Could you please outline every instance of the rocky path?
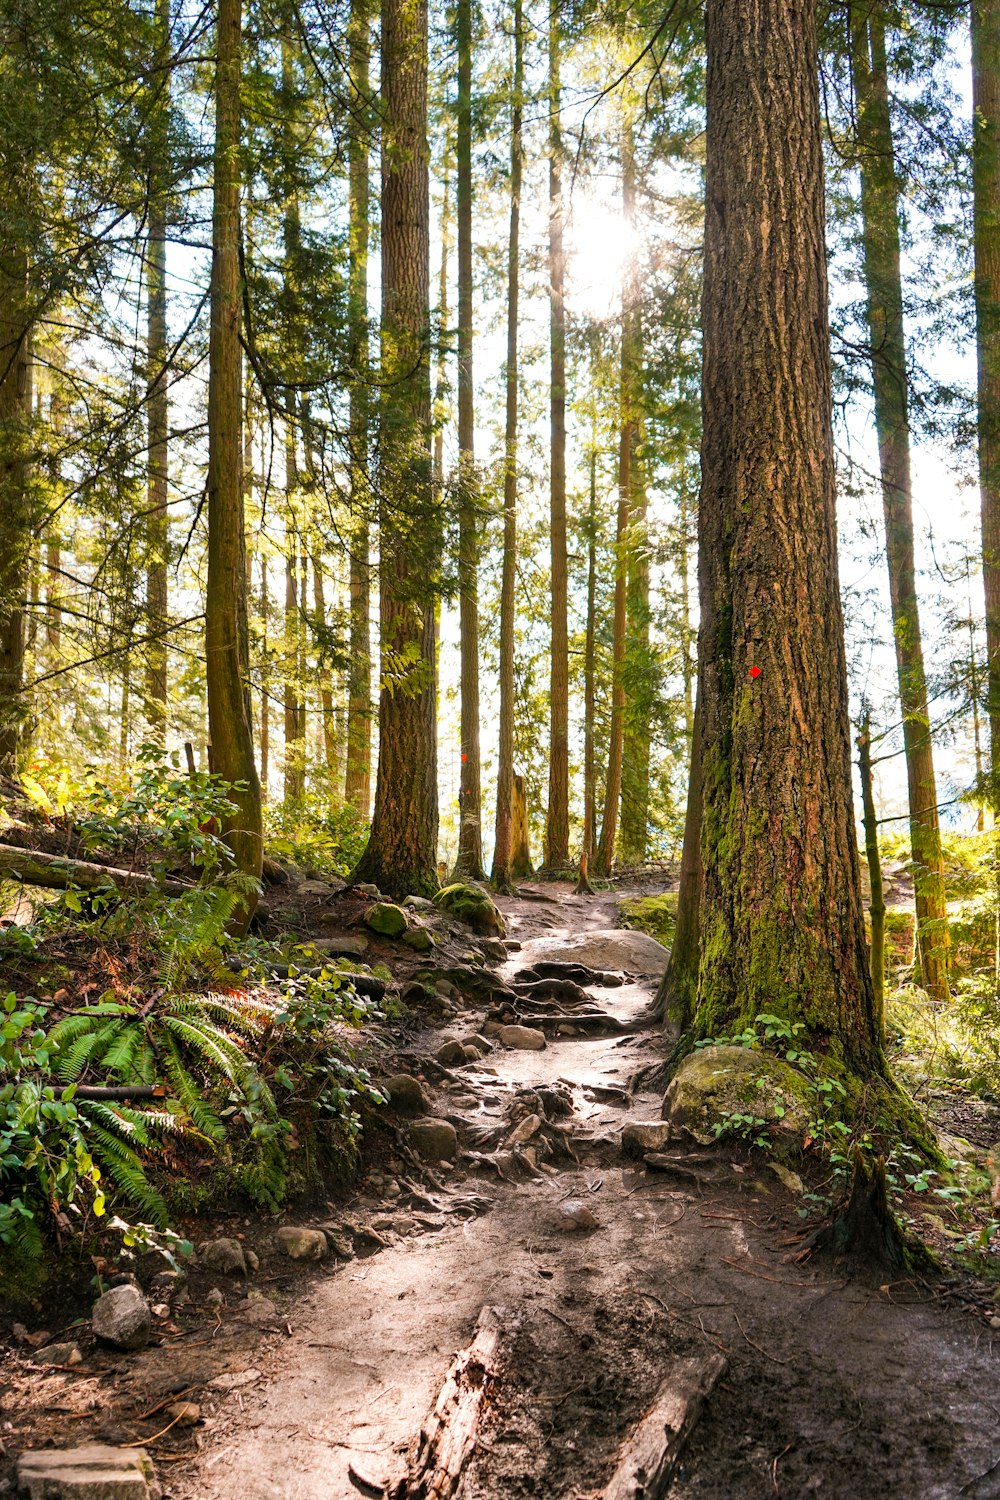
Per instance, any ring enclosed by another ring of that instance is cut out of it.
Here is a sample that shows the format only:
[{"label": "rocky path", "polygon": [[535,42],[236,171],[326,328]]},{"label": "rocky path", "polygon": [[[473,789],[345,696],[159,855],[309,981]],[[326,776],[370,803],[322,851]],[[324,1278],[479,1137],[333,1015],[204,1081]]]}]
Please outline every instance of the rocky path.
[{"label": "rocky path", "polygon": [[[848,1281],[830,1266],[800,1265],[793,1257],[799,1203],[766,1171],[705,1152],[664,1174],[622,1155],[622,1130],[631,1121],[658,1118],[660,1099],[628,1096],[628,1080],[659,1052],[654,1032],[555,1035],[543,1050],[504,1049],[453,1071],[433,1092],[433,1109],[456,1125],[465,1148],[481,1152],[404,1189],[396,1214],[421,1221],[366,1259],[349,1261],[317,1279],[280,1334],[267,1337],[253,1356],[254,1378],[219,1402],[196,1467],[176,1476],[173,1495],[213,1500],[344,1500],[359,1493],[389,1493],[460,1349],[470,1344],[483,1308],[501,1310],[501,1378],[485,1403],[461,1493],[470,1498],[598,1496],[669,1371],[718,1354],[726,1364],[669,1487],[674,1497],[889,1496],[920,1500],[1000,1495],[1000,1418],[995,1395],[997,1368],[990,1329],[913,1283],[879,1287]],[[522,944],[501,971],[504,979],[546,960],[633,971],[625,985],[588,987],[588,1001],[629,1028],[643,1016],[655,985],[631,945],[624,964],[611,897],[580,903],[565,895],[506,903],[509,934]],[[472,1012],[454,1035],[479,1032],[483,1015]],[[417,1047],[432,1056],[442,1035],[428,1032]]]},{"label": "rocky path", "polygon": [[[668,1149],[656,1167],[643,1161],[641,1123],[659,1121],[661,1098],[631,1091],[630,1084],[662,1051],[647,1014],[663,953],[648,939],[616,930],[617,897],[575,900],[567,889],[541,886],[503,904],[511,943],[493,995],[409,1039],[400,1065],[420,1074],[425,1107],[441,1127],[445,1159],[422,1162],[414,1152],[421,1122],[401,1118],[340,1222],[353,1220],[355,1253],[304,1266],[269,1252],[248,1284],[225,1275],[181,1333],[158,1348],[45,1377],[45,1396],[35,1404],[39,1440],[67,1445],[67,1433],[119,1444],[144,1440],[156,1459],[163,1495],[178,1500],[346,1500],[360,1494],[408,1496],[457,1493],[443,1472],[433,1484],[412,1467],[417,1440],[437,1405],[465,1500],[596,1500],[669,1494],[675,1500],[750,1500],[812,1496],[930,1500],[1000,1497],[1000,1417],[992,1326],[943,1299],[939,1286],[851,1281],[832,1264],[800,1260],[801,1201],[764,1163],[721,1149]],[[200,1403],[200,1424],[157,1443],[137,1417],[181,1395]],[[664,1488],[634,1476],[669,1457]],[[694,1428],[681,1452],[664,1439],[688,1418]],[[567,963],[599,971],[578,993]],[[502,990],[518,984],[517,1016],[506,1015]],[[532,1037],[506,1035],[500,1027],[529,1019]],[[447,1160],[452,1131],[460,1152]]]}]

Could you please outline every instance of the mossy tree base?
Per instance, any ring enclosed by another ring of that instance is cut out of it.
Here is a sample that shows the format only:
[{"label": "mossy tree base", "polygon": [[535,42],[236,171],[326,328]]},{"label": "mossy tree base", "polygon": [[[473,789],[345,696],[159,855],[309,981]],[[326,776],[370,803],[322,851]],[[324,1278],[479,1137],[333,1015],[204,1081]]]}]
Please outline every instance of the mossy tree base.
[{"label": "mossy tree base", "polygon": [[856,1147],[853,1156],[854,1167],[850,1194],[836,1217],[816,1231],[809,1242],[814,1248],[830,1248],[837,1257],[846,1259],[861,1266],[906,1273],[933,1269],[933,1260],[925,1247],[905,1236],[893,1214],[889,1202],[885,1157],[880,1156],[873,1161]]}]

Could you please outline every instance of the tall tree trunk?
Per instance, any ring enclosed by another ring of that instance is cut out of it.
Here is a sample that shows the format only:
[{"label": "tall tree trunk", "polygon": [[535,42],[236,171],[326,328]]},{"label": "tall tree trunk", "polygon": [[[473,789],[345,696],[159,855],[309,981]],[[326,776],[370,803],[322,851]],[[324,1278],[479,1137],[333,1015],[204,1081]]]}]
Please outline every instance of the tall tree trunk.
[{"label": "tall tree trunk", "polygon": [[978,380],[978,443],[987,652],[986,700],[990,735],[991,801],[994,812],[1000,811],[1000,13],[994,0],[971,0],[975,294]]},{"label": "tall tree trunk", "polygon": [[379,753],[374,814],[368,844],[353,879],[371,881],[389,895],[426,894],[437,889],[437,785],[434,602],[439,550],[430,461],[429,212],[427,139],[427,0],[384,0],[382,14],[382,357],[379,435],[381,684],[379,711]]},{"label": "tall tree trunk", "polygon": [[709,1036],[751,1025],[759,1011],[782,1013],[806,1025],[806,1035],[861,1072],[880,1072],[884,1066],[867,958],[852,798],[846,667],[838,576],[823,182],[815,0],[707,0],[707,178],[703,307],[702,490],[699,524],[702,620],[700,700],[703,740],[703,888],[697,1029]]},{"label": "tall tree trunk", "polygon": [[348,149],[349,167],[349,312],[352,379],[349,393],[351,534],[350,539],[350,592],[347,743],[346,750],[345,801],[355,806],[364,821],[371,813],[371,757],[372,707],[370,599],[370,526],[371,488],[368,482],[370,396],[369,327],[368,319],[370,56],[370,0],[351,0],[348,43],[350,76],[353,96]]},{"label": "tall tree trunk", "polygon": [[[647,544],[647,497],[641,452],[642,428],[643,346],[641,282],[638,250],[633,246],[626,265],[623,283],[622,350],[621,364],[622,444],[629,443],[629,526],[627,538],[626,631],[624,672],[626,693],[621,800],[621,853],[627,865],[640,865],[646,857],[650,786],[650,723],[653,706],[652,663],[650,653],[650,577]],[[622,124],[622,167],[623,217],[634,238],[636,218],[636,175],[634,130],[627,114]]]},{"label": "tall tree trunk", "polygon": [[261,700],[260,723],[260,777],[262,798],[266,800],[268,793],[270,746],[270,694],[271,682],[268,651],[269,609],[268,562],[266,550],[262,545],[260,552],[261,581],[260,594],[261,634]]},{"label": "tall tree trunk", "polygon": [[884,972],[885,908],[884,891],[878,844],[878,824],[875,804],[871,755],[870,718],[866,712],[858,737],[859,767],[861,781],[864,837],[871,892],[869,911],[871,928],[870,953],[870,968],[879,1028],[884,1029]]},{"label": "tall tree trunk", "polygon": [[566,868],[569,860],[568,571],[566,516],[566,351],[564,215],[562,176],[561,88],[559,10],[555,5],[549,11],[549,200],[550,392],[550,541],[551,563],[550,717],[549,784],[545,845],[545,866],[557,872]]},{"label": "tall tree trunk", "polygon": [[686,809],[680,870],[678,901],[674,933],[667,965],[656,996],[654,1013],[680,1034],[689,1028],[694,1018],[698,991],[700,916],[702,879],[701,838],[703,796],[702,768],[701,718],[696,705],[694,710]]},{"label": "tall tree trunk", "polygon": [[597,575],[597,473],[598,441],[595,420],[592,415],[589,461],[589,493],[587,539],[588,552],[587,599],[584,657],[584,828],[578,889],[580,893],[590,893],[589,875],[596,844],[596,781],[594,728],[596,712],[596,597]]},{"label": "tall tree trunk", "polygon": [[506,407],[505,416],[504,519],[500,615],[499,682],[500,695],[497,794],[494,856],[491,879],[497,891],[511,889],[514,754],[515,677],[514,666],[515,594],[517,551],[518,442],[518,352],[520,207],[523,171],[523,0],[514,0],[514,59],[511,114],[510,201],[507,278],[507,342],[505,380]]},{"label": "tall tree trunk", "polygon": [[692,510],[688,488],[687,460],[682,452],[680,461],[678,526],[680,534],[677,562],[681,588],[681,657],[684,692],[685,725],[689,737],[693,736],[695,719],[694,692],[696,669],[692,644],[689,548],[689,532]]},{"label": "tall tree trunk", "polygon": [[[224,827],[238,870],[259,880],[262,862],[262,824],[260,787],[253,749],[248,683],[247,585],[242,470],[241,276],[240,272],[241,0],[218,0],[212,278],[208,408],[209,448],[208,473],[208,569],[206,599],[206,672],[209,726],[214,772],[235,785],[229,794],[238,809]],[[257,899],[247,894],[242,907],[243,921],[248,921]]]},{"label": "tall tree trunk", "polygon": [[298,191],[298,163],[299,139],[295,124],[296,80],[290,41],[283,35],[281,43],[282,87],[285,116],[282,128],[283,250],[284,364],[291,377],[285,387],[285,565],[286,575],[284,696],[284,800],[300,800],[304,794],[305,754],[305,724],[302,663],[304,621],[299,594],[306,581],[300,558],[307,529],[300,492],[298,455],[300,404],[298,391],[303,353],[303,336],[299,280],[301,260],[301,220]]},{"label": "tall tree trunk", "polygon": [[456,0],[456,35],[458,62],[456,125],[456,203],[458,271],[458,439],[459,443],[458,508],[459,539],[458,582],[460,618],[460,811],[458,851],[454,873],[456,878],[486,879],[482,861],[479,698],[478,539],[479,486],[475,468],[474,439],[473,334],[472,151],[472,0]]},{"label": "tall tree trunk", "polygon": [[[321,680],[320,697],[322,737],[324,757],[327,770],[332,776],[337,767],[337,741],[335,729],[334,697],[330,677],[330,669],[321,652],[320,676]],[[312,560],[315,616],[320,629],[320,640],[324,640],[327,623],[327,617],[323,563],[317,537]]]},{"label": "tall tree trunk", "polygon": [[[18,748],[26,713],[23,694],[27,576],[32,544],[33,507],[30,493],[29,436],[32,418],[33,366],[28,290],[29,256],[26,241],[31,212],[31,172],[26,148],[9,153],[10,174],[4,186],[5,211],[0,229],[0,775],[11,776],[16,772]],[[5,27],[4,50],[8,57],[19,44]]]},{"label": "tall tree trunk", "polygon": [[169,141],[171,21],[170,0],[156,0],[155,101],[151,109],[149,177],[149,220],[146,279],[147,307],[147,435],[148,451],[147,508],[148,559],[146,585],[146,613],[149,641],[146,654],[146,714],[152,739],[163,746],[167,727],[167,649],[169,524],[168,519],[168,435],[169,405],[167,364],[168,352],[166,261],[167,206],[170,183]]},{"label": "tall tree trunk", "polygon": [[923,985],[938,999],[948,995],[949,929],[944,889],[934,765],[915,576],[907,373],[900,260],[899,195],[889,106],[884,23],[867,2],[851,8],[851,54],[856,97],[865,280],[876,425],[878,437],[890,591],[907,774],[919,961]]},{"label": "tall tree trunk", "polygon": [[[620,411],[617,527],[612,659],[612,705],[609,752],[601,833],[594,866],[596,874],[607,878],[613,866],[620,805],[622,801],[626,711],[626,688],[625,683],[628,587],[630,560],[632,498],[642,481],[636,475],[639,431],[638,408],[638,384],[641,372],[641,318],[637,270],[634,257],[623,279],[619,401]],[[626,222],[634,225],[635,174],[634,143],[631,129],[622,124],[622,177],[623,209]],[[642,815],[642,851],[645,845],[645,806]],[[648,796],[648,756],[647,752],[647,792]],[[637,827],[633,819],[633,838]]]}]

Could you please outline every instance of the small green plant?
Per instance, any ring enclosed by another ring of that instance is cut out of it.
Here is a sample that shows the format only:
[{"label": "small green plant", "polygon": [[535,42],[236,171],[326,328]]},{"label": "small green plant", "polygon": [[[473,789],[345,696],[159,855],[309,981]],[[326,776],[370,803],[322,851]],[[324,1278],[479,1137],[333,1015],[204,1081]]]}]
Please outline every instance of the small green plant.
[{"label": "small green plant", "polygon": [[[733,1112],[723,1116],[712,1124],[712,1132],[716,1139],[733,1136],[762,1150],[767,1150],[771,1143],[768,1133],[769,1123],[765,1118],[748,1113]],[[785,1111],[781,1106],[776,1106],[774,1112],[777,1118],[783,1118]]]}]

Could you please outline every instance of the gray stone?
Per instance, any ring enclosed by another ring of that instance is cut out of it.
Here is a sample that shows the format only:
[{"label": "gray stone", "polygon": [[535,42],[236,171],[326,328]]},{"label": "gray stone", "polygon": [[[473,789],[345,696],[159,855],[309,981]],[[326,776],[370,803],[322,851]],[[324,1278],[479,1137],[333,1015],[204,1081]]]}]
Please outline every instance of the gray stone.
[{"label": "gray stone", "polygon": [[322,1230],[302,1227],[284,1226],[276,1234],[276,1245],[281,1253],[294,1260],[320,1260],[325,1258],[329,1252],[326,1236]]},{"label": "gray stone", "polygon": [[228,1275],[247,1274],[248,1269],[243,1248],[238,1240],[228,1237],[223,1237],[216,1240],[202,1243],[199,1247],[199,1254],[204,1268],[215,1273]]},{"label": "gray stone", "polygon": [[37,1363],[50,1366],[67,1367],[74,1366],[82,1362],[83,1357],[79,1347],[75,1342],[49,1344],[40,1350],[34,1357]]},{"label": "gray stone", "polygon": [[149,1458],[142,1449],[122,1449],[95,1443],[69,1449],[28,1450],[20,1456],[17,1468],[18,1487],[30,1496],[30,1500],[152,1500],[160,1494]]},{"label": "gray stone", "polygon": [[480,941],[480,948],[486,957],[498,963],[503,962],[508,955],[503,941],[497,939],[485,938]]},{"label": "gray stone", "polygon": [[434,939],[432,933],[425,927],[415,927],[406,931],[402,936],[402,940],[407,947],[416,952],[429,952],[434,945]]},{"label": "gray stone", "polygon": [[669,1143],[671,1130],[669,1122],[660,1121],[629,1122],[622,1131],[622,1150],[627,1156],[640,1157],[649,1151],[659,1152]]},{"label": "gray stone", "polygon": [[151,1312],[146,1299],[138,1288],[129,1283],[113,1288],[101,1296],[94,1306],[92,1314],[92,1330],[96,1337],[121,1349],[132,1350],[143,1347],[148,1341],[151,1328]]},{"label": "gray stone", "polygon": [[410,1137],[413,1145],[420,1156],[429,1161],[453,1160],[458,1150],[458,1139],[455,1127],[445,1120],[430,1118],[415,1122],[410,1128]]},{"label": "gray stone", "polygon": [[474,1047],[479,1052],[483,1055],[488,1055],[493,1049],[490,1042],[483,1035],[476,1033],[466,1038],[465,1045]]},{"label": "gray stone", "polygon": [[[487,892],[477,885],[461,882],[456,882],[444,888],[435,895],[434,900],[437,906],[471,927],[478,935],[503,938],[505,931],[502,915]],[[469,954],[472,960],[482,962],[481,954]]]},{"label": "gray stone", "polygon": [[518,1050],[544,1050],[547,1046],[544,1032],[533,1028],[513,1024],[500,1026],[497,1032],[497,1036],[502,1045]]},{"label": "gray stone", "polygon": [[466,1061],[463,1045],[455,1040],[448,1040],[440,1047],[435,1055],[438,1063],[446,1067],[460,1065]]},{"label": "gray stone", "polygon": [[407,930],[407,918],[405,912],[397,905],[387,902],[381,902],[367,909],[363,918],[365,925],[374,932],[382,936],[399,937]]},{"label": "gray stone", "polygon": [[353,888],[361,895],[371,900],[377,901],[381,898],[381,893],[376,885],[372,883],[360,883]]},{"label": "gray stone", "polygon": [[573,1232],[581,1230],[592,1230],[601,1227],[595,1215],[582,1200],[572,1199],[560,1204],[557,1219],[556,1228],[564,1232]]},{"label": "gray stone", "polygon": [[239,1311],[244,1321],[256,1327],[263,1328],[280,1326],[282,1320],[280,1312],[277,1306],[271,1299],[261,1296],[253,1296],[243,1303]]},{"label": "gray stone", "polygon": [[348,957],[362,956],[367,952],[370,940],[362,933],[337,933],[323,938],[310,940],[308,946],[321,955],[333,957],[343,956]]},{"label": "gray stone", "polygon": [[479,1061],[482,1055],[477,1047],[470,1044],[465,1044],[462,1048],[464,1059],[467,1062],[474,1063]]},{"label": "gray stone", "polygon": [[253,1368],[241,1372],[223,1373],[209,1381],[209,1385],[213,1388],[227,1392],[244,1387],[261,1378],[260,1370]]},{"label": "gray stone", "polygon": [[391,1106],[399,1114],[412,1117],[427,1114],[429,1106],[419,1080],[408,1074],[390,1076],[379,1085],[388,1095]]},{"label": "gray stone", "polygon": [[764,1120],[775,1147],[800,1145],[809,1123],[810,1081],[783,1059],[761,1049],[725,1045],[696,1049],[684,1059],[663,1097],[662,1118],[670,1124],[673,1135],[684,1134],[700,1144],[710,1144],[727,1131],[727,1122],[740,1113]]},{"label": "gray stone", "polygon": [[260,1265],[259,1258],[254,1250],[246,1249],[244,1251],[245,1260],[249,1271],[254,1272],[259,1271]]},{"label": "gray stone", "polygon": [[670,952],[646,933],[625,929],[607,929],[574,934],[571,938],[542,937],[523,943],[521,955],[524,965],[529,968],[539,961],[573,962],[598,970],[620,969],[634,974],[658,979],[664,972]]},{"label": "gray stone", "polygon": [[437,909],[433,901],[429,899],[415,895],[408,895],[402,904],[408,909],[419,912],[436,913]]}]

